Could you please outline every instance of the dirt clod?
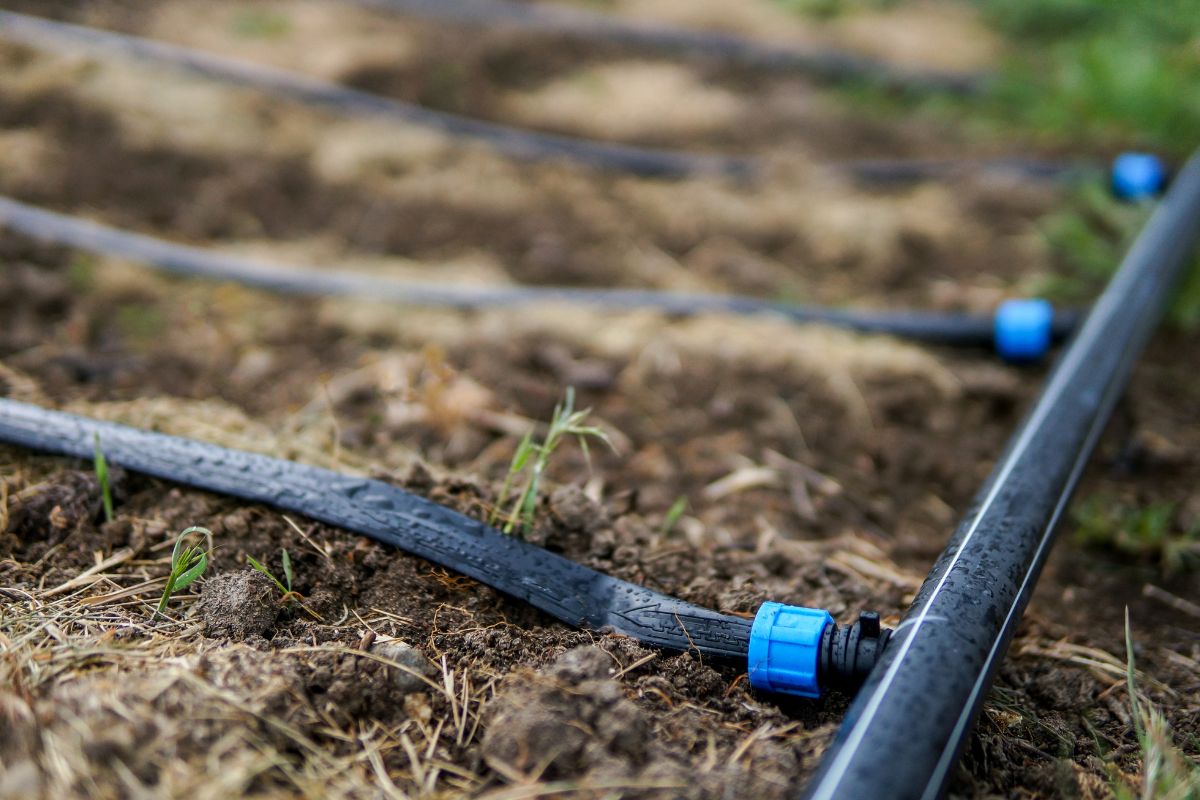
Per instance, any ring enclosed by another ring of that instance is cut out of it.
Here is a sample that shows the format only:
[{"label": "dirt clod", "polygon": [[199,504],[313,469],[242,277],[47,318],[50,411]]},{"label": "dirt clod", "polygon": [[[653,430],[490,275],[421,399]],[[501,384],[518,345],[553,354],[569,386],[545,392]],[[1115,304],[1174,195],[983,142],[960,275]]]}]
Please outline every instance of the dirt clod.
[{"label": "dirt clod", "polygon": [[267,577],[256,571],[248,568],[239,572],[219,575],[206,582],[201,593],[201,612],[205,626],[205,635],[214,638],[228,638],[239,641],[255,636],[265,637],[272,631],[279,609],[273,584]]},{"label": "dirt clod", "polygon": [[574,778],[594,770],[608,774],[633,774],[645,761],[651,728],[644,712],[626,698],[620,685],[609,677],[615,666],[612,657],[597,646],[584,646],[566,652],[544,671],[516,675],[492,706],[490,722],[482,743],[485,758],[499,769],[527,771],[544,768],[548,777]]},{"label": "dirt clod", "polygon": [[82,523],[95,518],[101,507],[101,494],[99,484],[93,473],[82,471],[64,471],[52,481],[16,496],[10,504],[9,525],[12,531],[18,535],[29,534],[37,535],[47,519],[50,523],[51,534],[60,534],[73,530]]}]

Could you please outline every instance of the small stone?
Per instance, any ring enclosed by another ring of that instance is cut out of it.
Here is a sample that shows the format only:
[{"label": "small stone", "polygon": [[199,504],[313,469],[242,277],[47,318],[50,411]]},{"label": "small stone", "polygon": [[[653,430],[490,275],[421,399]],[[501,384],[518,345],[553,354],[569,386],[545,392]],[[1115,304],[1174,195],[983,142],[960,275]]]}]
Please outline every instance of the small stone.
[{"label": "small stone", "polygon": [[378,641],[370,645],[369,652],[400,665],[407,669],[390,668],[401,691],[408,692],[420,691],[428,686],[420,676],[431,677],[434,673],[434,668],[426,656],[414,647],[400,640]]}]

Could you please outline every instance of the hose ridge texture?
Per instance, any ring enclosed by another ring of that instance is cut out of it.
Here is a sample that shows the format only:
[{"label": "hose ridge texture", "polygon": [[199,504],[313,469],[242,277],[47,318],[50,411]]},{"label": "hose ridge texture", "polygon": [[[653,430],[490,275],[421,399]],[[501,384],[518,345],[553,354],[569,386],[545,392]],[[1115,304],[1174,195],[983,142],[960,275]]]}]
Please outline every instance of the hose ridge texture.
[{"label": "hose ridge texture", "polygon": [[[0,38],[49,51],[100,58],[123,57],[166,65],[192,74],[346,114],[386,119],[436,130],[446,135],[482,141],[502,155],[522,161],[567,160],[589,167],[647,177],[678,179],[693,176],[722,176],[750,180],[762,174],[767,163],[758,157],[695,153],[641,147],[536,131],[442,112],[281,69],[212,54],[179,45],[0,10]],[[1029,180],[1071,180],[1088,171],[1087,165],[1024,157],[1003,157],[978,159],[867,159],[828,162],[827,166],[865,184],[901,184],[982,174]]]},{"label": "hose ridge texture", "polygon": [[27,448],[79,458],[91,458],[96,436],[107,460],[130,470],[161,479],[272,506],[371,537],[479,581],[527,603],[572,626],[620,633],[652,646],[675,651],[691,651],[722,661],[744,661],[752,621],[701,608],[604,574],[495,529],[479,521],[378,480],[350,476],[317,467],[50,410],[8,399],[0,399],[0,441]]},{"label": "hose ridge texture", "polygon": [[[918,341],[972,347],[992,347],[994,334],[992,316],[912,311],[860,311],[789,304],[749,297],[634,289],[596,289],[565,287],[480,287],[410,282],[344,271],[293,267],[234,257],[177,244],[53,212],[0,196],[0,225],[36,239],[137,261],[177,275],[230,281],[270,291],[316,296],[348,295],[404,304],[469,310],[539,304],[567,303],[605,310],[653,309],[676,315],[693,315],[706,312],[777,315],[798,323],[823,324],[868,333],[885,334]],[[1061,310],[1055,314],[1052,336],[1057,342],[1069,334],[1079,314]]]},{"label": "hose ridge texture", "polygon": [[979,93],[985,87],[988,75],[908,68],[843,50],[807,45],[773,45],[726,33],[683,29],[655,23],[632,21],[582,9],[544,3],[526,3],[507,0],[352,0],[362,5],[419,17],[480,25],[504,25],[529,30],[686,54],[702,55],[761,69],[805,72],[828,81],[866,81],[889,89],[918,92],[944,92],[967,95]]}]

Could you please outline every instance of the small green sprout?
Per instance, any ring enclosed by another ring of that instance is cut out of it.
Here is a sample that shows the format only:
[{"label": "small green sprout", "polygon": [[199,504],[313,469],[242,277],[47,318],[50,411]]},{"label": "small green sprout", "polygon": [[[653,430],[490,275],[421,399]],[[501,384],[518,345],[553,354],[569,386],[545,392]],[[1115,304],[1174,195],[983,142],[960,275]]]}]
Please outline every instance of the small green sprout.
[{"label": "small green sprout", "polygon": [[667,535],[672,531],[686,510],[688,505],[688,501],[686,495],[680,495],[665,514],[662,525],[662,532]]},{"label": "small green sprout", "polygon": [[293,583],[293,572],[291,560],[288,551],[285,549],[281,549],[281,555],[283,568],[285,575],[286,584],[289,592],[291,592]]},{"label": "small green sprout", "polygon": [[[198,526],[191,526],[181,532],[177,538],[172,553],[169,574],[155,616],[163,614],[172,595],[185,588],[201,576],[207,568],[209,557],[212,551],[212,533],[209,529]],[[208,546],[206,550],[196,544],[184,545],[185,540],[194,533],[205,536]]]},{"label": "small green sprout", "polygon": [[279,590],[284,601],[288,601],[297,598],[299,594],[292,590],[293,576],[290,557],[285,548],[281,550],[281,558],[283,563],[285,583],[280,581],[265,565],[252,556],[247,555],[247,560],[252,568],[269,578]]},{"label": "small green sprout", "polygon": [[[585,456],[590,461],[588,438],[596,438],[615,450],[606,433],[600,428],[586,424],[591,409],[574,410],[575,395],[573,387],[568,387],[563,402],[556,405],[546,436],[540,444],[534,443],[532,432],[526,434],[516,450],[490,519],[493,525],[504,519],[503,531],[510,534],[519,527],[524,534],[532,530],[540,486],[551,457],[565,437],[575,436]],[[507,513],[503,511],[516,484],[523,476],[523,484],[516,499]]]},{"label": "small green sprout", "polygon": [[110,487],[108,466],[100,446],[100,438],[98,432],[94,436],[94,471],[102,492],[102,500],[106,521],[111,522],[115,519],[112,498]]},{"label": "small green sprout", "polygon": [[294,574],[289,552],[281,547],[281,558],[284,575],[284,581],[280,581],[264,564],[250,555],[246,556],[248,562],[252,568],[269,578],[276,586],[280,592],[282,602],[289,603],[296,602],[308,613],[316,619],[322,619],[317,613],[305,605],[303,595],[293,589]]}]

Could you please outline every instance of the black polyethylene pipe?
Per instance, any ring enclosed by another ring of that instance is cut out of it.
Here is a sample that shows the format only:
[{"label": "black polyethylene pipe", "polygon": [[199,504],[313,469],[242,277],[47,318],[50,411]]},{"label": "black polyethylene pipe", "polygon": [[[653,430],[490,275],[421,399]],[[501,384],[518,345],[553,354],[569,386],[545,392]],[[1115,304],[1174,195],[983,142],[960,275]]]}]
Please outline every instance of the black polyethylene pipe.
[{"label": "black polyethylene pipe", "polygon": [[[379,118],[430,128],[447,135],[481,141],[505,157],[527,161],[564,160],[594,168],[650,177],[667,178],[714,175],[749,179],[761,174],[765,163],[756,157],[695,153],[640,147],[541,132],[442,112],[280,69],[217,55],[187,47],[0,10],[0,38],[69,55],[84,54],[100,58],[118,56],[165,64],[186,72],[348,114]],[[978,174],[1037,181],[1066,181],[1090,171],[1086,165],[1029,158],[1001,158],[977,159],[873,159],[832,162],[826,165],[860,182],[877,185],[952,179]]]},{"label": "black polyethylene pipe", "polygon": [[[177,275],[230,281],[272,291],[315,296],[349,295],[418,306],[476,309],[562,303],[613,311],[647,308],[678,316],[714,312],[745,315],[764,314],[781,316],[795,322],[819,324],[946,345],[988,348],[993,346],[993,321],[990,316],[912,311],[872,311],[803,306],[748,297],[632,289],[597,289],[566,287],[461,286],[404,281],[339,270],[293,267],[234,257],[174,243],[61,214],[0,196],[0,225],[36,239],[137,261]],[[1077,311],[1055,311],[1051,340],[1060,342],[1077,323]]]},{"label": "black polyethylene pipe", "polygon": [[986,75],[905,68],[843,50],[807,45],[772,45],[726,33],[683,29],[664,25],[623,19],[578,8],[542,3],[513,2],[509,0],[354,0],[360,4],[432,19],[457,21],[480,25],[508,25],[538,32],[609,41],[617,44],[708,56],[757,68],[806,72],[824,80],[870,82],[892,89],[908,91],[939,91],[957,94],[976,94],[985,85]]},{"label": "black polyethylene pipe", "polygon": [[943,795],[950,774],[1047,557],[1060,517],[1140,353],[1149,339],[1190,259],[1200,233],[1200,150],[1182,170],[1056,366],[1040,396],[930,574],[849,711],[806,796],[812,800],[839,798],[933,799]]},{"label": "black polyethylene pipe", "polygon": [[747,176],[756,165],[748,158],[657,150],[540,132],[446,113],[268,66],[226,57],[174,44],[0,10],[0,37],[37,47],[70,54],[84,53],[95,57],[122,56],[164,64],[204,77],[266,92],[345,113],[384,118],[435,129],[445,134],[481,141],[507,157],[523,160],[566,159],[593,167],[647,176],[668,177],[713,174]]},{"label": "black polyethylene pipe", "polygon": [[280,508],[374,538],[479,581],[529,604],[568,624],[593,630],[610,629],[652,646],[678,651],[692,651],[724,661],[745,663],[752,620],[711,611],[604,574],[495,529],[479,521],[378,480],[356,477],[284,460],[55,411],[0,398],[0,442],[90,460],[97,439],[108,461],[139,473]]}]

